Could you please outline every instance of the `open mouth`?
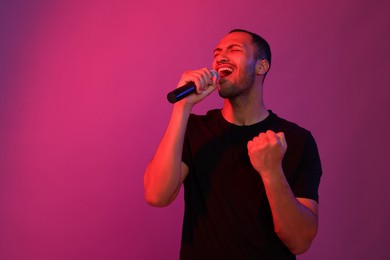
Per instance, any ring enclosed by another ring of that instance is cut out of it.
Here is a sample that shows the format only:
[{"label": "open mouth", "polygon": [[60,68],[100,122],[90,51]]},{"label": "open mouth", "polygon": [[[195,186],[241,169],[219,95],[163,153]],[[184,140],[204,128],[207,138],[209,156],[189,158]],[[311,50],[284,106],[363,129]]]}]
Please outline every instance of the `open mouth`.
[{"label": "open mouth", "polygon": [[233,72],[233,69],[230,67],[222,67],[218,69],[218,73],[221,78],[227,77],[229,75]]}]

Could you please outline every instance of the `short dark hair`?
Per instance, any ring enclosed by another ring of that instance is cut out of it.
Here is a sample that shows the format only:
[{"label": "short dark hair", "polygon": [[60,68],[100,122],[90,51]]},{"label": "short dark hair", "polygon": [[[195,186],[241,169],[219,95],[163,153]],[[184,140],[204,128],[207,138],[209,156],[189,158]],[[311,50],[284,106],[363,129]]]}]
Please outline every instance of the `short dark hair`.
[{"label": "short dark hair", "polygon": [[241,32],[246,33],[252,36],[252,40],[255,45],[256,48],[255,53],[255,59],[266,59],[268,62],[270,67],[271,65],[271,52],[269,43],[263,38],[260,36],[256,34],[246,30],[242,29],[234,29],[229,32],[229,34],[235,32]]}]

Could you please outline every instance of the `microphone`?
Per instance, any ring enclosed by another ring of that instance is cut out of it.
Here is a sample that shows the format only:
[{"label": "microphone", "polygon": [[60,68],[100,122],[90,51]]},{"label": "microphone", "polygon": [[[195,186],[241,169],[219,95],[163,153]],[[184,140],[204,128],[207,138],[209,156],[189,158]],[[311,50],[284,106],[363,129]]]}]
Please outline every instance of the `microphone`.
[{"label": "microphone", "polygon": [[[184,85],[168,93],[167,96],[168,101],[173,104],[179,101],[193,93],[196,93],[196,86],[194,82],[189,82]],[[210,70],[213,76],[217,77],[219,76],[217,71],[213,70]]]}]

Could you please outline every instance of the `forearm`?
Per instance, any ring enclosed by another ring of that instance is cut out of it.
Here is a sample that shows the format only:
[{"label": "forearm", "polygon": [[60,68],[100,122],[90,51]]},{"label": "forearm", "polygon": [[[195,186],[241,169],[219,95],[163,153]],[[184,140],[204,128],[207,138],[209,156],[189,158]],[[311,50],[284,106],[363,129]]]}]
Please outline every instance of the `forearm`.
[{"label": "forearm", "polygon": [[144,177],[145,198],[148,203],[155,206],[166,206],[175,198],[180,188],[182,180],[182,164],[181,160],[182,156],[182,150],[185,132],[188,119],[191,109],[181,105],[175,105],[166,131],[157,149],[153,158],[150,162],[145,172]]},{"label": "forearm", "polygon": [[300,254],[307,251],[317,232],[318,223],[316,207],[310,209],[299,202],[295,197],[285,177],[282,169],[280,168],[269,174],[270,178],[263,178],[264,184],[271,209],[274,223],[275,231],[279,237],[290,250],[295,254]]}]

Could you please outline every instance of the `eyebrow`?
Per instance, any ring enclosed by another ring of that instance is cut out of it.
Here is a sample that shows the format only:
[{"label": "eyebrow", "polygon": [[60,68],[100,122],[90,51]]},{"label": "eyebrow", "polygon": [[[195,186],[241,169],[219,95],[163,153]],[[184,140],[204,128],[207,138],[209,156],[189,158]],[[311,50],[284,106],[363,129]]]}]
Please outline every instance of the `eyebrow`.
[{"label": "eyebrow", "polygon": [[[234,47],[244,48],[243,47],[243,46],[239,44],[230,44],[232,45],[228,45],[226,49],[230,49]],[[222,51],[222,48],[220,47],[218,47],[214,49],[213,53],[220,51]]]}]

